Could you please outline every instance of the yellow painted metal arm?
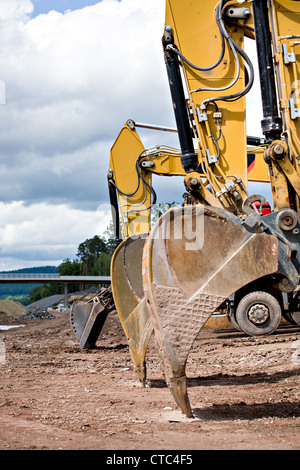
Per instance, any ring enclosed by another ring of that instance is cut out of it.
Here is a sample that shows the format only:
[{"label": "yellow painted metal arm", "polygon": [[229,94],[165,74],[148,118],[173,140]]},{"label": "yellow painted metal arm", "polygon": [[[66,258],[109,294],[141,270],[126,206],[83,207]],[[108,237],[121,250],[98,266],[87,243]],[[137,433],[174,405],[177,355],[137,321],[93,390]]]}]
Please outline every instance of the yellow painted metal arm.
[{"label": "yellow painted metal arm", "polygon": [[[224,11],[218,11],[219,2],[212,0],[191,0],[187,9],[186,3],[179,0],[167,0],[166,4],[165,37],[166,45],[165,54],[179,55],[184,75],[188,95],[187,106],[190,114],[193,118],[193,126],[195,134],[194,142],[198,152],[199,161],[209,181],[210,189],[216,201],[215,206],[220,201],[224,207],[234,212],[239,211],[242,200],[246,198],[247,178],[246,145],[246,114],[245,99],[243,92],[246,86],[244,60],[239,51],[243,50],[245,32],[238,22],[226,25],[226,32],[221,35],[217,19]],[[247,23],[248,19],[244,18],[243,25]]]},{"label": "yellow painted metal arm", "polygon": [[145,154],[145,149],[135,129],[130,128],[126,122],[120,132],[111,149],[108,175],[110,184],[114,185],[115,189],[117,193],[120,216],[122,224],[122,239],[134,234],[147,232],[149,230],[150,218],[151,192],[152,177],[150,172],[144,171],[139,167],[139,161]]},{"label": "yellow painted metal arm", "polygon": [[[116,190],[123,234],[123,238],[140,233],[145,233],[150,230],[151,200],[152,174],[163,176],[187,176],[180,162],[181,150],[163,145],[154,146],[146,150],[136,129],[134,121],[128,119],[122,128],[111,149],[109,168],[110,179]],[[248,149],[246,165],[247,169],[247,181],[269,182],[268,167],[263,158],[264,146],[252,147]],[[203,189],[206,205],[221,205],[207,189]],[[146,181],[147,185],[140,181],[137,171],[137,164],[139,169],[141,177]],[[200,175],[203,181],[207,181],[205,173],[200,171]],[[143,127],[153,127],[145,125]],[[194,175],[189,175],[190,179]]]},{"label": "yellow painted metal arm", "polygon": [[149,232],[150,228],[151,204],[153,204],[153,197],[154,191],[152,187],[152,174],[171,176],[186,176],[180,161],[180,151],[175,148],[169,147],[165,145],[155,146],[146,150],[137,132],[133,120],[128,120],[124,125],[121,130],[111,149],[110,155],[109,172],[109,176],[110,184],[114,185],[117,195],[123,233],[123,239],[134,234]]}]

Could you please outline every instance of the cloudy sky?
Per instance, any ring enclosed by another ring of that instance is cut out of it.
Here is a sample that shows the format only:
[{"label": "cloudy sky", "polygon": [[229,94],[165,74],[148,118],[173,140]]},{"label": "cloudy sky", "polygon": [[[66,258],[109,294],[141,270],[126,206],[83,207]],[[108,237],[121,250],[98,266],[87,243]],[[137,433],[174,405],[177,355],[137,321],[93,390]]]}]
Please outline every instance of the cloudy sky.
[{"label": "cloudy sky", "polygon": [[[75,257],[79,243],[97,234],[101,235],[110,221],[106,177],[109,159],[109,151],[123,123],[129,118],[144,122],[175,126],[161,46],[161,39],[164,23],[164,0],[103,0],[99,2],[88,0],[0,0],[0,99],[2,103],[0,107],[0,271],[47,264],[58,265],[63,259]],[[168,179],[168,190],[163,190],[163,182],[157,181],[159,202],[174,200],[183,193],[177,182]],[[165,143],[165,136],[144,134],[144,146]],[[249,134],[258,135],[260,127],[256,120],[249,129]]]}]

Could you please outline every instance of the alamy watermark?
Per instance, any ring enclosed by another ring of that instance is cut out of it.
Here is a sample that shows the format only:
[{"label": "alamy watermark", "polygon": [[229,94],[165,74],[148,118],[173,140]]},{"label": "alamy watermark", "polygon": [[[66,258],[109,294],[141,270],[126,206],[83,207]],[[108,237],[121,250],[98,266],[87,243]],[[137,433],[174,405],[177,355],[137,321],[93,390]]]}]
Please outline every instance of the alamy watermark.
[{"label": "alamy watermark", "polygon": [[170,208],[162,217],[150,233],[150,237],[153,239],[161,239],[166,240],[170,239],[177,240],[183,240],[185,248],[188,251],[198,250],[202,249],[204,242],[204,207],[201,205],[195,205],[193,206],[187,206]]},{"label": "alamy watermark", "polygon": [[2,80],[0,80],[0,105],[5,105],[6,103],[6,85],[4,81]]},{"label": "alamy watermark", "polygon": [[298,80],[297,80],[292,83],[292,91],[291,96],[289,100],[290,116],[292,120],[294,120],[300,118],[300,81]]},{"label": "alamy watermark", "polygon": [[[167,239],[179,240],[183,240],[185,245],[185,249],[189,251],[202,249],[204,242],[204,206],[200,205],[187,206],[175,206],[168,209],[151,228],[150,214],[142,206],[135,210],[129,209],[127,212],[121,211],[120,220],[120,229],[126,227],[127,231],[132,237],[147,238],[149,234],[152,239],[169,240]],[[103,219],[107,219],[109,212],[113,220],[117,220],[119,216],[115,211],[114,207],[107,204],[98,205],[97,211],[102,219],[99,223],[99,233],[101,232],[100,227],[103,223]],[[130,208],[129,204],[127,207]]]},{"label": "alamy watermark", "polygon": [[6,363],[6,347],[4,342],[0,340],[0,365],[5,365]]},{"label": "alamy watermark", "polygon": [[298,340],[293,342],[292,346],[295,350],[292,354],[292,362],[295,364],[300,364],[300,340]]},{"label": "alamy watermark", "polygon": [[292,84],[291,89],[292,87],[292,92],[291,96],[295,103],[296,104],[299,106],[300,104],[300,80],[295,80]]}]

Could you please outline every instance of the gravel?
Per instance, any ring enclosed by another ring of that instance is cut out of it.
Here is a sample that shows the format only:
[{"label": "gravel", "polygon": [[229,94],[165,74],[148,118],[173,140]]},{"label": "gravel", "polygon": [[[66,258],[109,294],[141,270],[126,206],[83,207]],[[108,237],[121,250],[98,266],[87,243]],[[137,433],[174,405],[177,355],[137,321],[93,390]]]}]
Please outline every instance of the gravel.
[{"label": "gravel", "polygon": [[55,319],[56,317],[51,313],[46,310],[48,309],[42,308],[34,308],[26,313],[26,314],[21,315],[19,318],[28,319]]}]

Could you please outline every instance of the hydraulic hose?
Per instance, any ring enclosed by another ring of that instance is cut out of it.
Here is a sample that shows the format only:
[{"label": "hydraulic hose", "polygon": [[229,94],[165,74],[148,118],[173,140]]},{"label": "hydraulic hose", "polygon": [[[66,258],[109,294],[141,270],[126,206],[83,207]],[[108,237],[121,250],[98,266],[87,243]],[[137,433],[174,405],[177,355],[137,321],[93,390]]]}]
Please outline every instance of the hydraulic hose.
[{"label": "hydraulic hose", "polygon": [[207,67],[200,67],[192,63],[179,51],[171,44],[166,47],[177,55],[188,65],[192,68],[199,71],[206,71],[217,67],[223,58],[225,51],[225,40],[228,42],[229,46],[233,53],[237,64],[237,72],[235,78],[228,86],[219,88],[201,88],[193,90],[190,92],[211,91],[224,91],[231,88],[238,80],[240,73],[240,63],[237,54],[241,56],[247,64],[249,68],[247,83],[243,90],[234,94],[227,95],[219,97],[215,97],[205,100],[200,107],[205,108],[207,104],[213,101],[232,101],[241,97],[248,93],[252,86],[254,81],[254,69],[251,60],[247,55],[233,40],[229,35],[225,27],[222,16],[222,12],[224,5],[230,0],[221,0],[218,4],[216,10],[216,21],[220,32],[222,44],[222,49],[221,54],[218,60],[214,65]]},{"label": "hydraulic hose", "polygon": [[[148,152],[145,150],[143,150],[138,157],[136,161],[135,167],[138,178],[138,183],[136,189],[132,192],[126,193],[119,189],[114,180],[110,180],[110,184],[115,187],[116,191],[117,191],[124,196],[129,197],[130,197],[134,196],[137,192],[140,186],[140,184],[141,180],[144,188],[144,195],[145,193],[144,199],[141,203],[132,205],[131,206],[139,207],[139,206],[143,205],[147,198],[147,192],[146,188],[147,186],[149,190],[151,195],[151,200],[150,204],[151,205],[146,208],[140,209],[140,211],[143,211],[148,209],[153,205],[156,203],[157,197],[156,193],[153,187],[149,185],[143,177],[140,171],[139,163],[145,152]],[[127,212],[136,212],[133,210],[129,211]]]}]

